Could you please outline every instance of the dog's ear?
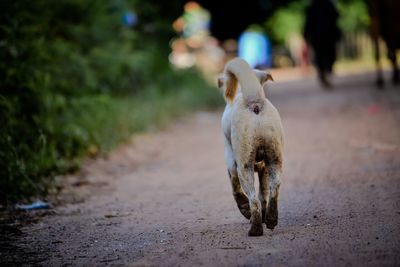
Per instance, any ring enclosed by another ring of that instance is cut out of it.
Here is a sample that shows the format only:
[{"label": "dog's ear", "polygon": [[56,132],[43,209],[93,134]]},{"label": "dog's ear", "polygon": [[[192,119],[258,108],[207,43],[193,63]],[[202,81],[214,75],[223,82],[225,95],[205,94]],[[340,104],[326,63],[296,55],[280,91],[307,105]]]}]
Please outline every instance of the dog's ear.
[{"label": "dog's ear", "polygon": [[238,85],[238,81],[234,74],[230,72],[226,72],[226,73],[218,78],[218,88],[222,89],[224,92],[224,96],[227,102],[232,103],[236,95]]},{"label": "dog's ear", "polygon": [[260,82],[261,85],[263,85],[268,81],[274,81],[274,80],[271,74],[264,71],[259,70],[255,69],[254,70],[254,71],[257,77]]},{"label": "dog's ear", "polygon": [[268,94],[268,89],[266,85],[266,82],[269,81],[274,81],[274,80],[271,74],[264,71],[259,70],[255,69],[254,70],[254,74],[255,72],[256,76],[260,83],[263,88],[263,90],[266,97]]},{"label": "dog's ear", "polygon": [[266,75],[263,81],[263,83],[267,82],[268,81],[274,81],[274,80],[271,74],[270,73],[266,73]]}]

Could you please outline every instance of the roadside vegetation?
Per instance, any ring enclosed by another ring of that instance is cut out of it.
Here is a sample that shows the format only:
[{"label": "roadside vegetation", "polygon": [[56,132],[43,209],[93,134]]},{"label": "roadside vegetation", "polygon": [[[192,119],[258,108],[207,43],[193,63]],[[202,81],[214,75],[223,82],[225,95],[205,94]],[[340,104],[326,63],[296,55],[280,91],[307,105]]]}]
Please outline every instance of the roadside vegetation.
[{"label": "roadside vegetation", "polygon": [[[82,158],[107,152],[136,133],[161,127],[172,119],[196,109],[218,107],[222,101],[218,91],[205,83],[194,70],[175,71],[170,68],[168,61],[168,41],[171,36],[169,20],[161,16],[140,17],[140,12],[151,15],[160,8],[150,0],[139,4],[135,1],[64,0],[54,1],[38,0],[34,1],[23,0],[19,1],[4,1],[0,3],[0,190],[0,203],[7,203],[46,195],[53,184],[53,176],[74,171],[78,168]],[[170,18],[174,6],[164,9]],[[137,23],[133,23],[136,15],[140,18]]]}]

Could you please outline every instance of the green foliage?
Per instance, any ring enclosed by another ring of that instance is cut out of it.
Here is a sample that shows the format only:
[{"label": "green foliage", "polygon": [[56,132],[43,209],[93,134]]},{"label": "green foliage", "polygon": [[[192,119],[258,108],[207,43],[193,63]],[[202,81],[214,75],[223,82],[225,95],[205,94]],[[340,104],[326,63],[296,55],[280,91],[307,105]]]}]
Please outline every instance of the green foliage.
[{"label": "green foliage", "polygon": [[[165,26],[160,31],[164,37],[156,36],[157,26],[153,27],[155,33],[150,35],[144,30],[150,26],[143,22],[134,29],[122,25],[121,17],[124,12],[136,8],[136,1],[61,0],[56,1],[42,0],[0,1],[0,202],[13,201],[31,196],[45,195],[52,183],[52,176],[77,169],[81,157],[108,151],[131,136],[134,132],[147,130],[158,125],[162,125],[175,116],[193,108],[217,106],[221,98],[216,90],[211,89],[193,72],[174,73],[169,67],[166,55],[168,40],[164,39],[169,33]],[[154,17],[157,25],[162,23]],[[151,0],[145,7],[151,6]]]},{"label": "green foliage", "polygon": [[266,21],[265,25],[267,32],[271,37],[274,42],[280,44],[284,44],[287,40],[292,34],[302,34],[303,30],[305,9],[307,4],[307,0],[302,0],[298,1],[292,2],[286,6],[281,8],[274,12],[272,16]]},{"label": "green foliage", "polygon": [[[282,7],[273,13],[273,15],[266,21],[265,26],[267,32],[275,43],[280,44],[284,44],[292,34],[298,34],[302,36],[305,19],[305,10],[310,1],[304,0],[299,0],[297,1],[293,1],[287,5]],[[340,14],[339,17],[338,24],[341,30],[345,33],[352,33],[365,30],[367,29],[369,22],[368,10],[364,0],[339,0],[336,5]]]},{"label": "green foliage", "polygon": [[340,27],[344,33],[353,33],[362,31],[366,30],[369,24],[369,18],[367,6],[364,0],[357,0],[349,1],[343,0],[339,1],[337,6],[339,11],[340,15],[338,23]]}]

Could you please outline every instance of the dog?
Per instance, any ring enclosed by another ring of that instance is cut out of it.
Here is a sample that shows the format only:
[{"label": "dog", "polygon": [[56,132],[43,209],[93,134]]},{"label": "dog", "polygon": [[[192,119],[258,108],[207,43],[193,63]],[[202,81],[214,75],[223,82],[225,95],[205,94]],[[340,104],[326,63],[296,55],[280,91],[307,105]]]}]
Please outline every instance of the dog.
[{"label": "dog", "polygon": [[[273,80],[271,75],[263,71],[252,70],[247,62],[239,58],[235,58],[226,64],[223,74],[218,79],[218,87],[223,90],[225,99],[227,103],[221,121],[224,137],[225,158],[235,201],[243,216],[250,220],[252,226],[248,232],[248,236],[258,236],[263,235],[263,227],[261,223],[265,223],[267,228],[273,230],[278,223],[278,201],[283,160],[283,129],[279,113],[270,101],[266,98],[263,85],[269,80]],[[258,173],[260,187],[257,199],[254,181],[254,172]]]}]

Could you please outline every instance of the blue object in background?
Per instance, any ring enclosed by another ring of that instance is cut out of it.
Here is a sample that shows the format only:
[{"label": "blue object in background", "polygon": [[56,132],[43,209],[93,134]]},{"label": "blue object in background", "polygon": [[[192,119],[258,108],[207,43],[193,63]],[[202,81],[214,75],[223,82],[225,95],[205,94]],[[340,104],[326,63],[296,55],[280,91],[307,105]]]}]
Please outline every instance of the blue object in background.
[{"label": "blue object in background", "polygon": [[252,31],[244,31],[239,38],[238,51],[239,57],[247,61],[252,68],[258,67],[261,68],[268,68],[272,66],[271,46],[270,42],[266,35],[260,32]]},{"label": "blue object in background", "polygon": [[137,24],[138,20],[137,14],[131,11],[128,11],[124,13],[122,17],[122,24],[126,26],[131,27]]}]

